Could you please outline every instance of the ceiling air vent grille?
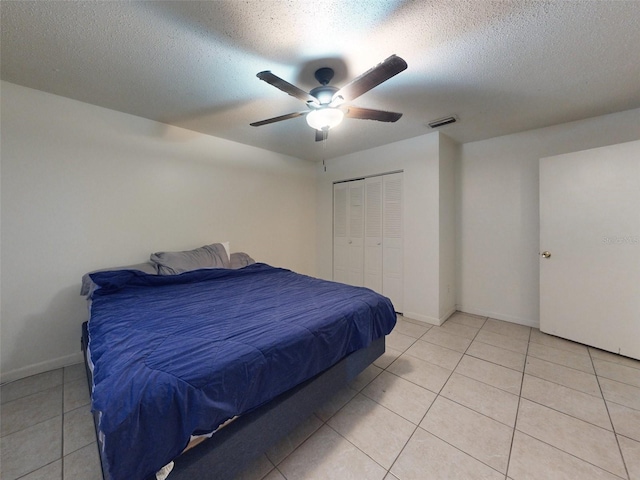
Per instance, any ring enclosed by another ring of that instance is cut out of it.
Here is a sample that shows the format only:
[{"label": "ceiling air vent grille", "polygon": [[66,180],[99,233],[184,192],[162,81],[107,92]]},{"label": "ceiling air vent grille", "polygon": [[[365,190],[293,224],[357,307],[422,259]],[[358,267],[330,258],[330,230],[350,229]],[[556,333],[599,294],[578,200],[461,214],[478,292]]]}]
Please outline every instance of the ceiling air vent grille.
[{"label": "ceiling air vent grille", "polygon": [[458,119],[454,116],[451,116],[443,118],[427,123],[430,128],[437,128],[450,124],[455,123]]}]

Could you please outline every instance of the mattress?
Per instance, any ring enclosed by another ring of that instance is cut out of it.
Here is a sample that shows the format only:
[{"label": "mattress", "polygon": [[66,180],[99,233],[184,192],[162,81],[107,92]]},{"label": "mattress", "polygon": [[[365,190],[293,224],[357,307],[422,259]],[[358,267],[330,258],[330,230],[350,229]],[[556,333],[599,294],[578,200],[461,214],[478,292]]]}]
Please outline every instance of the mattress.
[{"label": "mattress", "polygon": [[388,299],[370,290],[317,279],[263,264],[255,264],[238,270],[212,269],[167,276],[150,275],[137,271],[115,271],[95,273],[90,276],[98,288],[93,292],[89,325],[89,348],[93,370],[92,407],[98,414],[104,469],[112,480],[148,478],[184,450],[192,435],[210,433],[230,418],[247,413],[328,368],[353,351],[369,346],[373,340],[390,333],[396,323],[393,306]]}]

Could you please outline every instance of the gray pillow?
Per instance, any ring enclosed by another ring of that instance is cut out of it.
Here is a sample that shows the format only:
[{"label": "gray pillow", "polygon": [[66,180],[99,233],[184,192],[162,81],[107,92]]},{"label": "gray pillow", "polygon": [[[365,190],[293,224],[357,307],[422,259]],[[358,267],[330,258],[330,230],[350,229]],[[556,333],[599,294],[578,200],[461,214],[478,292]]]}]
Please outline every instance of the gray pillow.
[{"label": "gray pillow", "polygon": [[231,254],[230,259],[230,268],[234,269],[238,269],[255,263],[255,260],[247,254],[243,252],[237,252]]},{"label": "gray pillow", "polygon": [[83,275],[82,279],[81,294],[86,296],[90,293],[92,284],[93,283],[89,275],[92,273],[107,271],[122,270],[135,270],[145,272],[143,273],[158,275],[157,267],[154,263],[148,262],[142,263],[133,265],[118,267],[96,270]]},{"label": "gray pillow", "polygon": [[170,252],[160,252],[152,254],[150,257],[151,262],[157,265],[159,275],[174,275],[193,270],[205,268],[230,268],[230,260],[225,248],[221,243],[210,244],[190,251]]}]

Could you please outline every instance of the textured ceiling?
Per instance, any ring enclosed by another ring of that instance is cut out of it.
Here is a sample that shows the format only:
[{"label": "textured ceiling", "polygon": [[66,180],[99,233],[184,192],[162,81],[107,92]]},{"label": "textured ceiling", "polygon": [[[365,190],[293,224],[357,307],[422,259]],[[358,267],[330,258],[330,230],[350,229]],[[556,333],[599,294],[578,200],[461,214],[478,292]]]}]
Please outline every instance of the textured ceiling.
[{"label": "textured ceiling", "polygon": [[[166,123],[309,160],[329,158],[428,133],[427,122],[454,114],[460,121],[440,130],[461,143],[634,108],[640,107],[640,1],[503,0],[361,1],[134,1],[130,2],[66,1],[1,1],[1,72],[3,80]],[[354,105],[405,113],[396,124],[348,119],[330,133],[327,143],[314,141],[314,132],[301,117],[255,128],[248,123],[305,109],[304,104],[256,78],[258,71],[268,70],[307,91],[317,85],[312,73],[322,65],[337,70],[331,85],[341,86],[395,52],[409,63],[408,69],[353,101]]]}]

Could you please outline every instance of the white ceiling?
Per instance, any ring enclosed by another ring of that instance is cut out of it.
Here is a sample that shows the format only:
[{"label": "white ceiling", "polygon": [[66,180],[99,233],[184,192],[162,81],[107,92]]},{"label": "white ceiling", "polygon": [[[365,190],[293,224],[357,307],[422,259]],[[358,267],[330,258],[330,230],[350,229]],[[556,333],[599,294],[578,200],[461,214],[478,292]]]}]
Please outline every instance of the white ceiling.
[{"label": "white ceiling", "polygon": [[[640,107],[640,1],[588,0],[534,1],[530,0],[332,1],[107,1],[1,1],[1,72],[3,80],[131,114],[309,160],[330,158],[428,133],[427,122],[454,114],[460,122],[440,129],[458,142],[473,141],[628,109]],[[307,91],[318,85],[312,76],[316,68],[326,65],[337,70],[332,85],[341,86],[394,53],[408,61],[408,69],[353,101],[354,105],[405,113],[397,123],[347,119],[331,133],[326,143],[314,141],[314,133],[302,117],[253,128],[248,123],[305,109],[304,104],[256,78],[258,71],[268,70]]]}]

